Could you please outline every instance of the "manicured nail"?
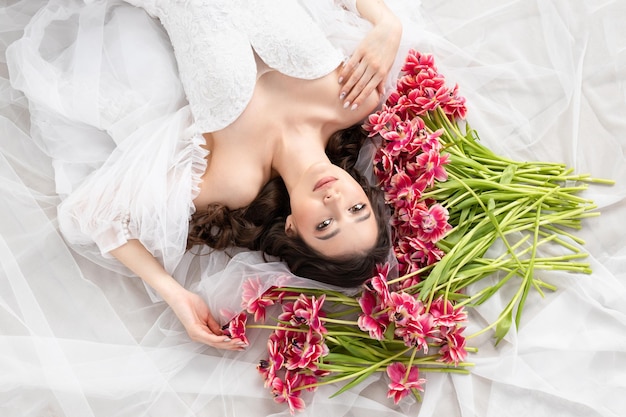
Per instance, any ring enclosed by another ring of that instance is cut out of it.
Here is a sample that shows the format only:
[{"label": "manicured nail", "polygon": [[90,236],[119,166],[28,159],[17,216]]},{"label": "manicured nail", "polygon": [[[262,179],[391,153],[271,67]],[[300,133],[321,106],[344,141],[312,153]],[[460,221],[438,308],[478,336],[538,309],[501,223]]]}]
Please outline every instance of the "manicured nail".
[{"label": "manicured nail", "polygon": [[239,341],[241,342],[236,342],[236,345],[239,346],[246,346],[248,345],[244,342],[243,342]]},{"label": "manicured nail", "polygon": [[344,78],[341,76],[340,76],[338,80],[338,83],[341,84]]},{"label": "manicured nail", "polygon": [[340,100],[343,100],[346,96],[346,92],[341,92],[340,96],[339,97]]},{"label": "manicured nail", "polygon": [[343,106],[344,109],[347,109],[350,105],[350,101],[346,101]]},{"label": "manicured nail", "polygon": [[357,105],[356,103],[352,105],[351,110],[353,111],[357,109],[358,107],[358,103]]},{"label": "manicured nail", "polygon": [[231,340],[231,339],[227,337],[228,338],[224,338],[223,341],[224,342],[230,342]]}]

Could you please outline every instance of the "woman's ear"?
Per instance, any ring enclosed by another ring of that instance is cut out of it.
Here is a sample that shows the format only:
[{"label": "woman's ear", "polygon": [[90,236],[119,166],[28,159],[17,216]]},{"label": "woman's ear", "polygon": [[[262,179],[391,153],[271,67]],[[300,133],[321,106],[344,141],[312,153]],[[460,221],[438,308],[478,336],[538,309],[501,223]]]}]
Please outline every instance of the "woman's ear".
[{"label": "woman's ear", "polygon": [[291,214],[287,216],[285,223],[285,234],[289,237],[294,237],[297,235],[294,222],[293,221],[292,215]]}]

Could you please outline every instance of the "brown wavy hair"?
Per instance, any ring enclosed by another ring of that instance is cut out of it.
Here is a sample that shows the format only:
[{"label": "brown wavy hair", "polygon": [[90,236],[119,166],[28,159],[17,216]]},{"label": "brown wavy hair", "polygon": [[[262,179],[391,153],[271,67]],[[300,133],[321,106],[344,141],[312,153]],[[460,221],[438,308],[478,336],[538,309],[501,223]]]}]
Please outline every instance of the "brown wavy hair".
[{"label": "brown wavy hair", "polygon": [[355,166],[359,151],[366,137],[365,133],[359,125],[332,134],[325,151],[332,162],[349,172],[364,189],[377,222],[378,234],[374,247],[366,253],[334,258],[325,256],[312,249],[298,236],[288,236],[285,232],[285,221],[290,212],[289,195],[281,178],[274,178],[265,185],[251,204],[245,207],[232,210],[220,204],[209,204],[207,211],[194,214],[189,228],[188,247],[198,244],[205,244],[215,249],[225,249],[232,246],[237,246],[262,251],[266,254],[275,256],[286,262],[291,271],[296,275],[325,283],[347,288],[358,286],[373,275],[377,264],[381,264],[387,261],[391,244],[388,227],[388,210],[384,203],[382,192],[379,188],[371,186],[364,177],[357,172]]}]

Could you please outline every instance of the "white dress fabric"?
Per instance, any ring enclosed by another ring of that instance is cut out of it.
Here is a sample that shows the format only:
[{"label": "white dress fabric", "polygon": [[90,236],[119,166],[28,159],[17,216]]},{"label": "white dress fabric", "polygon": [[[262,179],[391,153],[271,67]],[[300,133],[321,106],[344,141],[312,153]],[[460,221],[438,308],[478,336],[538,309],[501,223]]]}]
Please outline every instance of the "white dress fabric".
[{"label": "white dress fabric", "polygon": [[[186,100],[173,44],[158,21],[142,10],[120,1],[26,0],[10,2],[0,10],[0,193],[0,415],[10,417],[253,416],[290,415],[284,405],[274,403],[255,367],[266,346],[263,332],[250,332],[251,347],[244,353],[218,351],[190,341],[180,323],[163,302],[153,302],[142,283],[102,253],[131,236],[149,240],[158,224],[170,244],[148,243],[180,282],[203,295],[214,311],[227,313],[239,308],[235,289],[252,274],[276,280],[290,275],[281,262],[265,262],[260,254],[242,250],[207,254],[180,250],[193,197],[204,162],[195,110]],[[338,397],[328,398],[338,387],[325,387],[304,397],[308,405],[302,416],[568,416],[622,416],[626,411],[626,231],[626,118],[626,10],[620,0],[599,3],[582,0],[481,2],[389,1],[405,25],[399,57],[410,47],[434,54],[441,72],[468,98],[468,120],[492,150],[515,159],[562,161],[578,171],[618,181],[613,187],[593,185],[583,195],[596,201],[602,216],[585,220],[583,230],[574,233],[585,239],[593,274],[585,276],[554,272],[543,278],[559,287],[543,299],[533,293],[528,300],[520,328],[495,347],[489,335],[468,342],[480,350],[467,358],[475,364],[470,375],[428,374],[423,403],[405,401],[396,407],[387,399],[385,378],[377,375]],[[99,194],[114,197],[129,193],[151,202],[166,196],[174,207],[119,205],[104,225],[96,246],[79,234],[70,246],[59,232],[98,225],[74,225],[72,216],[58,217],[57,209],[62,200],[85,218],[79,203]],[[332,0],[301,1],[340,56],[348,55],[370,26],[349,11],[335,7]],[[508,300],[504,293],[471,313],[468,335],[495,318]],[[142,183],[133,182],[121,174],[133,170],[142,155]],[[175,221],[161,216],[169,209],[181,214]],[[99,181],[103,174],[120,181]],[[248,46],[256,37],[246,31]]]},{"label": "white dress fabric", "polygon": [[[232,123],[242,112],[252,96],[257,77],[256,65],[252,49],[270,67],[292,77],[307,79],[315,79],[327,74],[336,68],[343,58],[343,54],[333,47],[309,15],[296,2],[288,0],[214,0],[210,1],[192,0],[177,1],[159,0],[126,0],[131,4],[141,7],[152,16],[157,17],[166,29],[174,49],[182,82],[198,129],[202,132],[212,132],[223,128]],[[227,96],[229,105],[223,104]]]}]

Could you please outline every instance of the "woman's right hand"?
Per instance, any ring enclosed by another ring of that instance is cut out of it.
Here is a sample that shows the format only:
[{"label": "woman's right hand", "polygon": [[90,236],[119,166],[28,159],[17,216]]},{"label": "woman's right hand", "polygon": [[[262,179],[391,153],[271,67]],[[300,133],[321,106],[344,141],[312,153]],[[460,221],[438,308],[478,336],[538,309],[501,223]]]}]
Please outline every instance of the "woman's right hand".
[{"label": "woman's right hand", "polygon": [[190,338],[195,341],[200,342],[219,349],[236,350],[242,350],[247,346],[239,339],[231,339],[222,332],[220,324],[215,320],[204,300],[198,295],[187,290],[181,287],[175,294],[171,294],[166,300],[185,328]]},{"label": "woman's right hand", "polygon": [[364,18],[372,23],[372,28],[358,46],[350,57],[340,69],[338,82],[342,85],[339,98],[343,101],[344,107],[356,110],[371,93],[376,89],[381,97],[384,93],[385,81],[394,62],[399,47],[402,34],[402,23],[381,0],[359,0],[356,5]]},{"label": "woman's right hand", "polygon": [[127,243],[109,252],[117,259],[139,276],[159,294],[168,304],[182,323],[191,339],[220,349],[241,350],[247,346],[239,339],[232,339],[224,335],[219,324],[214,318],[204,300],[196,294],[189,291],[180,285],[172,276],[168,274],[160,263],[143,245],[138,239],[131,239]]}]

